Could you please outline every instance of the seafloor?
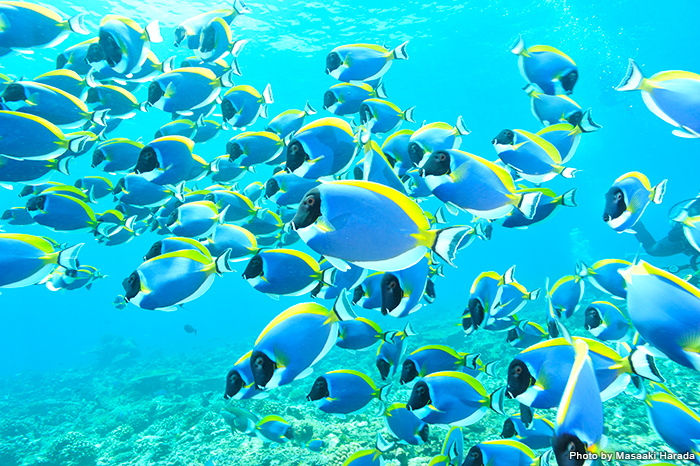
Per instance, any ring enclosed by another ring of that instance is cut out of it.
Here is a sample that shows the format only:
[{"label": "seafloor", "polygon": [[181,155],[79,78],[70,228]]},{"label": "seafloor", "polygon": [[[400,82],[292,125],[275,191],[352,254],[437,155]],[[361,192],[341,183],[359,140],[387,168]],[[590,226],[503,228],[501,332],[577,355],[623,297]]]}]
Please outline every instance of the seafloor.
[{"label": "seafloor", "polygon": [[[363,414],[350,416],[343,420],[321,412],[304,398],[316,377],[310,377],[270,392],[270,396],[263,400],[233,401],[234,405],[247,409],[259,415],[278,414],[290,420],[300,443],[315,438],[326,440],[326,448],[321,452],[313,452],[292,441],[282,445],[265,443],[232,430],[222,417],[224,378],[230,366],[248,348],[233,344],[213,350],[197,350],[170,356],[141,356],[139,342],[104,334],[101,345],[90,352],[95,361],[90,365],[49,373],[28,371],[0,380],[0,466],[55,466],[128,465],[197,466],[205,464],[223,466],[235,465],[290,466],[339,465],[355,451],[372,447],[378,431],[387,433],[376,401]],[[420,334],[407,340],[409,350],[427,344],[446,343],[460,350],[481,353],[484,362],[500,359],[499,379],[484,379],[484,386],[490,391],[504,383],[504,371],[517,350],[503,344],[504,335],[481,331],[466,339],[454,322],[431,322],[426,314],[415,323]],[[608,449],[635,452],[664,450],[666,446],[649,425],[644,404],[626,392],[604,404]],[[439,454],[446,430],[432,427],[427,444],[419,447],[401,446],[384,455],[389,464],[418,466],[427,465],[433,456]],[[669,361],[658,360],[658,366],[669,382],[667,386],[695,411],[700,411],[700,402],[697,392],[697,374]],[[314,374],[341,368],[363,368],[375,381],[379,378],[374,364],[375,348],[353,354],[336,347],[316,368]],[[466,450],[475,442],[498,438],[505,418],[490,411],[481,421],[464,429]],[[395,385],[390,397],[392,401],[407,401],[409,393],[407,389]],[[507,401],[507,412],[516,413],[518,403]]]}]

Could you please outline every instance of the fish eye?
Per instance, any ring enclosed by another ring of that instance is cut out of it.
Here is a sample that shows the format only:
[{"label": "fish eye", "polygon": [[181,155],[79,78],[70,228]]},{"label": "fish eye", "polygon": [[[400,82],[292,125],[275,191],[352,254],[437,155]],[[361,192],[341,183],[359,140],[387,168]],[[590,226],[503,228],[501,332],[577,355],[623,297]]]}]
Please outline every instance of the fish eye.
[{"label": "fish eye", "polygon": [[445,154],[440,154],[439,159],[441,160],[439,161],[444,161],[446,158]]},{"label": "fish eye", "polygon": [[521,374],[522,372],[522,368],[518,366],[517,365],[514,369],[514,372],[517,374]]},{"label": "fish eye", "polygon": [[622,200],[623,198],[622,193],[618,193],[615,195],[615,199],[618,201]]},{"label": "fish eye", "polygon": [[395,289],[396,287],[396,282],[393,281],[389,283],[389,288],[391,289]]},{"label": "fish eye", "polygon": [[315,202],[315,199],[312,197],[308,197],[310,198],[307,198],[306,204],[310,206],[313,206]]}]

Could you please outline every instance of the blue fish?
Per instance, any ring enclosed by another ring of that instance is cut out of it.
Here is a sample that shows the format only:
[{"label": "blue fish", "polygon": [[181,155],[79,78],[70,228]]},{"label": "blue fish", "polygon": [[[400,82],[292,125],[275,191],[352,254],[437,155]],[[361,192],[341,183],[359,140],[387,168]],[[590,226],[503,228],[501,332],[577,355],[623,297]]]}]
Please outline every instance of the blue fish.
[{"label": "blue fish", "polygon": [[65,175],[69,174],[68,167],[71,157],[60,157],[49,160],[21,160],[0,156],[0,182],[24,183],[33,185],[42,183],[50,179],[53,173],[57,171]]},{"label": "blue fish", "polygon": [[582,339],[574,340],[575,358],[557,410],[555,435],[552,439],[552,448],[558,464],[571,464],[571,454],[584,455],[588,453],[599,454],[602,449],[604,424],[602,400],[599,395],[600,389],[592,360],[589,356],[588,346]]},{"label": "blue fish", "polygon": [[303,252],[290,249],[274,249],[259,251],[248,263],[242,276],[258,291],[274,296],[283,295],[300,296],[309,292],[317,286],[317,281],[321,280],[323,275],[317,262],[310,256]]},{"label": "blue fish", "polygon": [[413,115],[415,107],[411,107],[402,112],[395,104],[388,101],[380,99],[371,98],[362,102],[359,112],[361,122],[370,133],[384,133],[389,132],[397,128],[404,120],[414,124]]},{"label": "blue fish", "polygon": [[513,315],[522,309],[528,301],[535,301],[539,296],[540,292],[539,288],[530,292],[527,291],[525,287],[516,281],[514,277],[514,270],[515,266],[511,266],[504,274],[499,282],[499,287],[495,297],[493,306],[489,312],[489,316],[486,323],[487,326],[491,320],[501,319]]},{"label": "blue fish", "polygon": [[297,131],[288,145],[287,151],[286,170],[301,177],[316,180],[322,177],[344,173],[349,168],[356,150],[356,141],[349,123],[339,118],[330,117],[317,120],[307,124]]},{"label": "blue fish", "polygon": [[551,125],[537,132],[536,135],[553,145],[559,152],[562,164],[568,163],[575,153],[579,143],[581,134],[594,132],[602,127],[593,121],[589,109],[582,114],[576,113],[570,117],[567,122]]},{"label": "blue fish", "polygon": [[336,47],[326,56],[326,73],[339,81],[346,82],[369,81],[383,76],[389,68],[394,60],[405,60],[409,58],[406,52],[407,41],[392,50],[388,50],[382,46],[369,44],[353,44]]},{"label": "blue fish", "polygon": [[121,173],[125,174],[131,172],[137,163],[140,153],[144,146],[142,143],[123,138],[116,138],[100,142],[95,148],[92,159],[92,167],[100,169],[108,173]]},{"label": "blue fish", "polygon": [[631,91],[638,90],[642,91],[643,100],[648,109],[658,117],[677,128],[672,133],[677,136],[687,138],[700,138],[700,112],[698,112],[698,96],[700,92],[700,75],[690,72],[677,70],[660,72],[649,78],[645,78],[637,64],[630,58],[627,74],[615,89],[619,91]]},{"label": "blue fish", "polygon": [[501,161],[515,170],[518,175],[531,183],[538,184],[548,181],[559,175],[565,178],[573,178],[577,170],[570,167],[564,167],[561,155],[554,145],[537,135],[523,130],[512,130],[506,129],[501,132],[491,141]]},{"label": "blue fish", "polygon": [[405,350],[405,341],[408,337],[417,335],[410,322],[407,323],[402,331],[395,332],[386,336],[378,349],[376,359],[376,366],[383,381],[394,375]]},{"label": "blue fish", "polygon": [[219,78],[211,71],[204,68],[190,68],[180,68],[161,74],[152,81],[148,89],[148,100],[140,107],[144,109],[149,106],[153,106],[166,112],[186,116],[192,115],[195,110],[204,108],[216,101],[220,94],[222,88],[233,86],[233,70],[229,70]]},{"label": "blue fish", "polygon": [[465,210],[480,218],[495,219],[506,215],[516,207],[525,218],[531,219],[535,214],[541,193],[536,191],[527,191],[523,193],[517,190],[508,171],[501,167],[478,156],[454,149],[437,150],[426,156],[419,167],[427,185],[438,199],[455,208]]},{"label": "blue fish", "polygon": [[197,131],[197,127],[196,123],[188,119],[178,119],[165,124],[158,129],[153,137],[156,139],[166,136],[179,136],[191,139]]},{"label": "blue fish", "polygon": [[458,149],[461,143],[461,137],[470,134],[470,130],[466,126],[461,116],[459,116],[454,127],[446,123],[440,122],[431,123],[423,126],[411,135],[408,146],[408,152],[412,161],[417,165],[426,155],[439,150]]},{"label": "blue fish", "polygon": [[269,389],[288,384],[295,380],[311,375],[313,365],[322,359],[333,346],[338,334],[338,321],[354,318],[346,298],[342,294],[330,310],[316,303],[303,303],[292,306],[273,319],[263,330],[256,341],[250,361],[256,388]]},{"label": "blue fish", "polygon": [[214,62],[219,59],[226,58],[230,55],[233,57],[230,67],[234,70],[234,74],[241,75],[237,61],[237,57],[248,40],[243,40],[233,41],[231,31],[228,23],[223,19],[218,17],[212,19],[202,30],[200,38],[199,48],[195,49],[195,55],[206,63]]},{"label": "blue fish", "polygon": [[224,219],[226,214],[226,208],[220,212],[217,207],[212,201],[201,201],[191,202],[181,205],[170,214],[165,223],[166,228],[174,235],[195,238],[203,238],[209,236],[213,231],[217,224],[224,223]]},{"label": "blue fish", "polygon": [[696,457],[689,461],[695,464],[700,464],[700,417],[697,413],[675,396],[662,385],[651,383],[654,391],[647,394],[644,400],[647,410],[649,420],[658,436],[662,438],[675,452],[682,454],[692,454]]},{"label": "blue fish", "polygon": [[313,439],[306,443],[305,447],[311,451],[315,452],[319,452],[323,450],[326,446],[326,444],[323,440],[319,439]]},{"label": "blue fish", "polygon": [[503,395],[505,389],[501,388],[489,395],[481,384],[474,378],[461,372],[451,371],[443,371],[427,375],[415,383],[409,400],[406,406],[419,418],[429,424],[447,424],[453,426],[467,426],[478,422],[485,414],[487,410],[491,409],[498,413],[503,413]]},{"label": "blue fish", "polygon": [[526,348],[538,343],[545,339],[548,335],[544,328],[538,324],[527,320],[519,321],[517,326],[509,330],[506,341],[512,346],[518,348]]},{"label": "blue fish", "polygon": [[[531,191],[537,191],[541,193],[538,203],[533,216],[529,219],[524,216],[522,212],[516,209],[512,209],[500,222],[503,227],[510,228],[524,229],[533,224],[542,222],[550,217],[559,206],[573,207],[577,207],[575,196],[577,188],[574,188],[558,196],[552,191],[547,188],[536,188]],[[521,189],[520,192],[527,192],[529,189]]]},{"label": "blue fish", "polygon": [[114,187],[112,181],[104,177],[98,176],[86,176],[75,181],[74,186],[80,189],[88,195],[88,198],[95,199],[100,199],[112,193]]},{"label": "blue fish", "polygon": [[655,267],[641,260],[640,262],[621,272],[627,283],[627,309],[632,324],[646,342],[677,363],[689,368],[700,370],[700,335],[697,331],[697,324],[700,318],[700,290],[670,273]]},{"label": "blue fish", "polygon": [[40,282],[48,276],[57,265],[69,269],[74,269],[78,268],[77,256],[83,244],[79,244],[68,248],[60,246],[48,238],[24,234],[16,234],[0,233],[0,288],[14,288],[32,285]]},{"label": "blue fish", "polygon": [[93,43],[98,43],[99,37],[95,37],[71,46],[67,48],[56,57],[56,69],[64,69],[76,72],[78,74],[84,76],[92,69],[86,59],[86,55],[89,48]]},{"label": "blue fish", "polygon": [[585,283],[580,275],[569,275],[558,279],[550,289],[549,286],[549,279],[547,279],[547,297],[552,308],[559,318],[562,314],[568,319],[580,308],[580,302],[583,297],[585,287]]},{"label": "blue fish", "polygon": [[361,104],[366,100],[372,98],[386,99],[386,92],[382,83],[375,89],[367,83],[359,83],[355,84],[347,83],[340,83],[332,86],[329,90],[325,92],[323,100],[323,108],[336,115],[341,116],[354,114],[360,111]]},{"label": "blue fish", "polygon": [[240,432],[251,437],[256,437],[256,425],[259,420],[259,417],[251,412],[243,409],[234,407],[230,405],[221,410],[222,417],[231,428],[231,431],[235,436],[235,432]]},{"label": "blue fish", "polygon": [[172,252],[187,250],[194,250],[199,252],[206,257],[211,258],[212,256],[207,248],[201,243],[188,237],[168,237],[153,243],[146,254],[144,255],[143,260],[147,261],[155,257]]},{"label": "blue fish", "polygon": [[144,262],[123,281],[122,285],[125,291],[125,299],[135,305],[143,309],[170,311],[176,309],[176,305],[181,305],[197,298],[206,292],[211,285],[215,275],[233,271],[229,267],[226,253],[213,260],[211,256],[205,255],[196,250],[182,250],[161,255]]},{"label": "blue fish", "polygon": [[24,51],[35,47],[50,48],[57,46],[67,38],[70,32],[86,35],[90,33],[85,27],[84,18],[88,13],[81,13],[68,19],[63,19],[62,15],[52,9],[33,3],[17,1],[5,1],[0,4],[0,14],[3,18],[3,26],[0,32],[0,49],[9,49],[17,51]]},{"label": "blue fish", "polygon": [[47,160],[55,158],[69,150],[79,153],[88,142],[96,140],[97,136],[90,132],[78,132],[65,135],[57,126],[42,118],[27,114],[16,112],[0,110],[0,152],[3,156],[20,160]]},{"label": "blue fish", "polygon": [[150,44],[162,42],[158,20],[153,21],[143,28],[132,19],[118,15],[110,14],[103,17],[100,23],[99,38],[98,43],[91,44],[87,52],[86,59],[95,70],[111,69],[118,73],[122,73],[126,75],[139,72],[150,51]]},{"label": "blue fish", "polygon": [[234,162],[239,165],[247,168],[257,164],[266,163],[271,161],[280,154],[284,147],[284,142],[279,136],[274,133],[266,131],[261,131],[257,132],[246,132],[240,133],[230,139],[226,145],[226,152],[229,157],[229,162]]},{"label": "blue fish", "polygon": [[528,466],[536,464],[535,460],[536,454],[532,451],[530,447],[518,441],[505,439],[507,440],[494,440],[482,442],[473,446],[468,452],[462,466],[481,466],[485,465],[494,466]]},{"label": "blue fish", "polygon": [[294,439],[294,433],[293,428],[287,420],[277,415],[267,415],[259,420],[256,424],[255,434],[264,442],[272,442],[282,444]]},{"label": "blue fish", "polygon": [[346,349],[353,350],[360,350],[368,348],[377,342],[386,338],[391,338],[395,332],[383,332],[380,326],[376,323],[368,319],[362,317],[358,317],[354,319],[339,322],[339,331],[336,346]]},{"label": "blue fish", "polygon": [[501,436],[506,439],[514,437],[520,442],[533,449],[539,449],[551,447],[551,440],[554,435],[555,428],[553,423],[545,417],[536,414],[528,427],[524,424],[520,414],[516,414],[505,420]]},{"label": "blue fish", "polygon": [[271,119],[269,123],[265,126],[265,131],[273,132],[281,139],[283,139],[299,130],[303,126],[305,117],[316,114],[316,110],[307,101],[304,107],[304,110],[291,109],[283,112]]},{"label": "blue fish", "polygon": [[225,223],[223,224],[217,224],[209,237],[203,244],[213,255],[217,256],[227,249],[230,249],[229,261],[242,261],[253,255],[257,254],[260,250],[255,236],[243,227]]},{"label": "blue fish", "polygon": [[579,75],[577,66],[573,60],[565,54],[553,47],[544,45],[537,45],[527,48],[521,35],[509,51],[518,56],[520,72],[525,79],[530,83],[537,86],[543,93],[551,95],[562,94],[571,94],[576,83]]},{"label": "blue fish", "polygon": [[57,69],[42,74],[34,78],[33,82],[50,86],[61,90],[82,100],[86,97],[87,89],[87,83],[85,79],[73,70],[65,69]]},{"label": "blue fish", "polygon": [[[574,347],[561,337],[538,343],[522,351],[509,365],[508,374],[507,395],[518,400],[521,404],[535,408],[547,409],[557,406],[562,397],[575,356]],[[645,378],[659,382],[663,380],[655,365],[654,359],[647,351],[638,349],[624,357],[602,343],[592,339],[574,337],[573,341],[582,340],[589,346],[589,355],[593,362],[601,396],[604,401],[612,398],[622,392],[629,382],[631,373]]]},{"label": "blue fish", "polygon": [[377,388],[373,381],[363,373],[353,370],[334,370],[326,373],[316,379],[306,399],[313,402],[315,406],[324,412],[337,415],[356,414],[363,412],[371,401],[376,398],[381,402],[385,402],[390,385]]},{"label": "blue fish", "polygon": [[617,299],[625,299],[627,294],[626,291],[626,283],[620,271],[633,265],[628,261],[616,259],[605,259],[595,262],[592,267],[588,267],[585,263],[581,262],[577,263],[577,270],[576,274],[589,280],[595,287]]},{"label": "blue fish", "polygon": [[[364,157],[362,160],[362,169],[363,175],[361,179],[385,185],[394,189],[406,195],[405,188],[401,180],[392,168],[390,161],[383,153],[378,144],[374,141],[370,141],[364,144]],[[357,166],[359,168],[360,161]]]},{"label": "blue fish", "polygon": [[575,114],[583,112],[582,108],[572,99],[567,95],[563,94],[551,95],[541,92],[536,85],[528,84],[524,89],[531,99],[531,106],[534,116],[540,121],[543,126],[548,126],[563,122],[568,122],[568,119]]},{"label": "blue fish", "polygon": [[180,136],[164,136],[149,143],[142,149],[134,169],[135,173],[142,174],[151,182],[160,185],[176,185],[184,181],[194,181],[202,178],[207,173],[209,166],[203,159],[193,153],[194,143],[191,139]]},{"label": "blue fish", "polygon": [[247,85],[241,85],[233,87],[226,92],[222,97],[221,108],[224,120],[228,124],[236,128],[243,128],[254,124],[258,117],[267,118],[267,106],[273,103],[274,101],[270,85],[268,84],[261,95],[254,87]]},{"label": "blue fish", "polygon": [[5,222],[9,225],[28,225],[36,223],[25,207],[14,207],[4,211],[0,219]]},{"label": "blue fish", "polygon": [[416,417],[414,413],[406,408],[405,404],[396,402],[390,405],[384,412],[384,423],[386,427],[393,436],[397,438],[400,443],[404,443],[410,445],[422,445],[428,442],[429,426],[428,424]]},{"label": "blue fish", "polygon": [[175,29],[174,33],[175,35],[174,46],[177,47],[181,45],[192,50],[197,49],[200,45],[200,39],[202,30],[213,18],[222,18],[226,23],[230,25],[234,19],[240,15],[246,14],[251,12],[250,8],[247,6],[243,0],[234,0],[231,8],[226,8],[214,10],[196,15],[189,18],[178,25]]},{"label": "blue fish", "polygon": [[407,384],[413,381],[417,377],[422,378],[429,374],[445,371],[461,371],[467,368],[474,369],[478,368],[477,362],[479,358],[479,354],[471,354],[464,352],[458,352],[448,346],[440,345],[428,345],[417,349],[408,355],[404,360],[402,367],[400,382],[402,384]]},{"label": "blue fish", "polygon": [[430,248],[450,265],[458,247],[471,228],[464,226],[456,226],[438,230],[430,230],[430,225],[421,208],[411,199],[395,190],[376,183],[361,181],[335,181],[322,184],[307,193],[291,223],[304,242],[314,251],[323,255],[339,270],[347,270],[347,261],[364,268],[382,271],[394,271],[401,270],[420,261]]},{"label": "blue fish", "polygon": [[605,207],[603,217],[604,221],[612,228],[619,233],[624,232],[634,232],[633,226],[638,222],[649,203],[661,204],[665,192],[667,179],[652,187],[646,176],[638,172],[629,172],[616,179],[612,186],[605,195]]},{"label": "blue fish", "polygon": [[495,304],[495,299],[499,284],[502,278],[497,272],[482,272],[474,281],[470,290],[470,296],[467,308],[464,312],[462,318],[462,326],[465,333],[470,334],[481,326],[490,311],[491,307]]},{"label": "blue fish", "polygon": [[624,339],[630,331],[631,325],[629,319],[615,306],[609,302],[601,301],[595,301],[590,304],[585,312],[585,317],[584,326],[593,336],[602,341],[614,341]]},{"label": "blue fish", "polygon": [[320,184],[317,180],[308,179],[283,171],[279,171],[272,176],[265,184],[265,197],[280,206],[286,206],[299,204],[307,192]]}]

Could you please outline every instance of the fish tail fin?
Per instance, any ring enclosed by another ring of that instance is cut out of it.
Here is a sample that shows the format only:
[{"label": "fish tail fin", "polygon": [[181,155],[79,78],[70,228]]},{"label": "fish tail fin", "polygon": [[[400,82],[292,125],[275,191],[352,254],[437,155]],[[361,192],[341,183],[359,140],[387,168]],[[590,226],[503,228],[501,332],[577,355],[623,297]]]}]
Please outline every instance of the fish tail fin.
[{"label": "fish tail fin", "polygon": [[117,233],[122,230],[122,226],[114,223],[108,222],[101,222],[95,226],[95,232],[96,236],[100,236],[104,238],[109,238]]},{"label": "fish tail fin", "polygon": [[395,48],[392,52],[393,56],[393,59],[400,60],[406,60],[409,58],[406,49],[408,42],[408,40]]},{"label": "fish tail fin", "polygon": [[160,31],[160,26],[158,20],[154,20],[147,25],[144,30],[144,38],[148,40],[149,42],[154,43],[159,43],[163,41]]},{"label": "fish tail fin", "polygon": [[460,353],[461,359],[462,357],[461,363],[464,367],[476,370],[479,369],[480,361],[480,353]]},{"label": "fish tail fin", "polygon": [[523,35],[519,35],[518,38],[513,44],[510,48],[510,52],[517,55],[527,55],[525,42],[522,36]]},{"label": "fish tail fin", "polygon": [[415,123],[413,116],[415,110],[415,106],[409,108],[405,110],[402,114],[403,119],[411,123]]},{"label": "fish tail fin", "polygon": [[660,204],[662,202],[666,189],[667,180],[665,179],[653,188],[652,193],[652,202],[656,204]]},{"label": "fish tail fin", "polygon": [[473,229],[468,226],[455,226],[437,230],[435,233],[435,237],[434,242],[431,248],[436,254],[451,266],[455,266],[453,260],[462,241],[472,233]]},{"label": "fish tail fin", "polygon": [[412,322],[408,322],[402,331],[405,336],[407,337],[411,336],[415,336],[418,334],[414,329],[411,323]]},{"label": "fish tail fin", "polygon": [[146,113],[148,112],[148,108],[152,106],[151,102],[145,101],[139,104],[139,111]]},{"label": "fish tail fin", "polygon": [[90,34],[90,31],[86,29],[84,19],[87,13],[81,13],[72,17],[67,20],[67,27],[72,31],[82,35],[86,35]]},{"label": "fish tail fin", "polygon": [[456,132],[456,135],[465,136],[471,133],[471,131],[467,128],[461,115],[459,115],[455,127],[454,132]]},{"label": "fish tail fin", "polygon": [[564,193],[561,197],[561,205],[569,207],[576,207],[577,205],[575,201],[575,196],[577,189],[578,188],[574,188]]},{"label": "fish tail fin", "polygon": [[240,39],[242,40],[237,40],[232,43],[231,46],[230,52],[233,57],[238,57],[239,53],[240,54],[244,47],[249,41],[246,39]]},{"label": "fish tail fin", "polygon": [[58,253],[57,260],[57,264],[67,269],[76,269],[79,267],[78,254],[84,243],[79,243],[79,244],[72,246],[62,250]]},{"label": "fish tail fin", "polygon": [[576,269],[575,274],[579,277],[586,277],[590,274],[591,270],[583,261],[578,261],[576,267]]},{"label": "fish tail fin", "polygon": [[538,299],[539,296],[541,292],[541,289],[539,288],[528,293],[526,299],[530,301],[534,301],[534,300]]},{"label": "fish tail fin", "polygon": [[225,218],[230,205],[228,205],[220,212],[219,213],[217,217],[218,219],[218,223],[222,224],[225,223]]},{"label": "fish tail fin", "polygon": [[138,218],[136,214],[126,219],[125,223],[125,227],[129,230],[134,231],[134,227],[136,222]]},{"label": "fish tail fin", "polygon": [[73,157],[65,157],[59,160],[58,159],[56,166],[56,170],[65,175],[69,175],[69,162],[71,161]]},{"label": "fish tail fin", "polygon": [[232,7],[233,10],[239,15],[241,15],[251,13],[252,10],[247,6],[243,0],[234,0]]},{"label": "fish tail fin", "polygon": [[575,174],[581,170],[569,167],[560,167],[563,169],[559,173],[562,177],[572,179],[570,178],[574,178]]},{"label": "fish tail fin", "polygon": [[177,200],[184,202],[185,188],[185,181],[183,181],[173,186],[169,186]]},{"label": "fish tail fin", "polygon": [[216,272],[220,275],[224,273],[231,272],[236,272],[230,265],[230,258],[232,249],[228,248],[221,254],[216,258],[215,262]]},{"label": "fish tail fin", "polygon": [[307,115],[313,115],[317,113],[317,112],[311,105],[307,100],[304,107],[304,113]]},{"label": "fish tail fin", "polygon": [[538,88],[538,87],[532,84],[533,83],[528,83],[523,89],[529,97],[536,97],[541,94],[542,94]]},{"label": "fish tail fin", "polygon": [[500,363],[498,362],[500,361],[496,360],[485,364],[479,369],[481,371],[487,375],[491,377],[496,377],[496,366]]},{"label": "fish tail fin", "polygon": [[497,389],[488,397],[489,403],[489,408],[498,414],[505,415],[504,407],[504,403],[506,390],[506,385]]},{"label": "fish tail fin", "polygon": [[91,121],[101,126],[106,126],[106,116],[110,109],[106,108],[108,109],[103,109],[94,111],[91,115]]},{"label": "fish tail fin", "polygon": [[383,82],[380,82],[376,89],[375,90],[376,97],[380,98],[381,99],[386,99],[387,97],[385,86]]},{"label": "fish tail fin", "polygon": [[270,84],[268,83],[265,88],[262,94],[264,101],[265,104],[268,105],[274,103],[273,95],[272,92]]},{"label": "fish tail fin", "polygon": [[587,133],[594,132],[602,128],[602,126],[593,121],[591,114],[591,109],[589,108],[584,112],[578,125],[582,132]]},{"label": "fish tail fin", "polygon": [[657,369],[654,358],[645,347],[637,347],[631,352],[627,358],[631,369],[633,373],[643,378],[659,383],[663,383],[666,381]]},{"label": "fish tail fin", "polygon": [[531,192],[523,193],[520,197],[519,201],[516,207],[522,213],[525,218],[530,219],[534,218],[538,204],[542,194],[543,193],[535,191]]},{"label": "fish tail fin", "polygon": [[336,299],[332,309],[337,321],[346,321],[353,320],[357,317],[353,310],[349,300],[347,296],[347,292],[343,290]]},{"label": "fish tail fin", "polygon": [[162,72],[165,73],[172,71],[174,68],[174,63],[176,56],[171,56],[162,62],[160,67]]},{"label": "fish tail fin", "polygon": [[393,383],[389,383],[379,388],[377,392],[377,397],[382,403],[386,403],[388,401],[388,397],[390,392],[393,387]]},{"label": "fish tail fin", "polygon": [[82,152],[88,142],[92,140],[91,136],[83,132],[79,132],[68,135],[67,142],[67,147],[71,152],[78,153]]},{"label": "fish tail fin", "polygon": [[641,70],[635,62],[631,59],[629,59],[629,63],[626,75],[621,82],[614,90],[621,91],[628,91],[639,90],[642,86],[645,78]]},{"label": "fish tail fin", "polygon": [[235,69],[233,65],[237,65],[237,63],[234,59],[231,64],[231,68],[222,74],[222,76],[218,79],[220,86],[224,88],[228,88],[232,87],[236,84],[233,79],[233,75],[239,75],[240,71]]}]

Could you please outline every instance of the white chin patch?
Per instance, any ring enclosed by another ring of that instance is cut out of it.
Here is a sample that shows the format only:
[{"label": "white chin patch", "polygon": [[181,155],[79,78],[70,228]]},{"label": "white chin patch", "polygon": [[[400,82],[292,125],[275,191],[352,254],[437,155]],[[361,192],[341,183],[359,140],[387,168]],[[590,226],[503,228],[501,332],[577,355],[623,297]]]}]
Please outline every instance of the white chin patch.
[{"label": "white chin patch", "polygon": [[626,211],[621,214],[621,215],[614,219],[612,219],[607,222],[610,227],[614,229],[618,228],[626,222],[631,216],[631,212],[630,212],[626,210]]}]

